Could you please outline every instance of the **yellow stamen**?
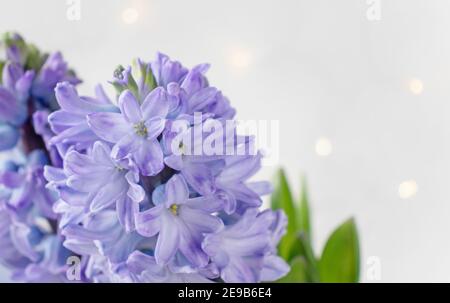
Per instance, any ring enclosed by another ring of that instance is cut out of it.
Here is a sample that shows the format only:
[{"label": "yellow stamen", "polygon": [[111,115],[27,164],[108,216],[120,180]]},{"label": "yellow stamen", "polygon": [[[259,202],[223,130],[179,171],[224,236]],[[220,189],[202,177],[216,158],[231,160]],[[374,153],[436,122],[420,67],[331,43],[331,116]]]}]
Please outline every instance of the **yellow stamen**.
[{"label": "yellow stamen", "polygon": [[174,204],[173,204],[170,206],[170,210],[173,214],[174,215],[178,215],[178,205]]},{"label": "yellow stamen", "polygon": [[144,137],[146,137],[148,135],[148,131],[146,126],[145,126],[144,122],[140,122],[134,125],[134,129],[137,135]]}]

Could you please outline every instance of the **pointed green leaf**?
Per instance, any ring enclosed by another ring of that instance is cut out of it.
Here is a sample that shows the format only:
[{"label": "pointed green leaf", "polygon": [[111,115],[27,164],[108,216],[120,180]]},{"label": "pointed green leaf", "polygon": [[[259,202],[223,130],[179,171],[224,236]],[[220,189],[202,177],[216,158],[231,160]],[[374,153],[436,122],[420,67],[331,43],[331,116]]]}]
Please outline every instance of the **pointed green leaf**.
[{"label": "pointed green leaf", "polygon": [[150,64],[139,60],[140,59],[136,59],[135,61],[134,59],[134,69],[139,71],[139,73],[138,78],[141,79],[142,83],[146,87],[149,92],[158,86],[157,85],[156,80],[153,74]]},{"label": "pointed green leaf", "polygon": [[38,48],[34,45],[33,44],[29,44],[27,49],[27,53],[26,64],[25,62],[26,69],[39,70],[42,66],[44,62],[43,61],[43,57],[40,52]]},{"label": "pointed green leaf", "polygon": [[0,61],[0,83],[2,83],[2,78],[3,70],[5,63],[5,61]]},{"label": "pointed green leaf", "polygon": [[130,74],[128,78],[127,87],[131,92],[135,96],[136,100],[141,101],[140,99],[139,90],[138,86],[133,76],[133,75]]},{"label": "pointed green leaf", "polygon": [[358,282],[359,278],[359,247],[357,229],[353,218],[345,222],[335,230],[329,238],[324,248],[319,264],[319,270],[321,282],[330,282],[345,283]]},{"label": "pointed green leaf", "polygon": [[271,205],[274,210],[278,209],[282,209],[286,214],[288,221],[287,232],[280,242],[279,249],[280,255],[286,260],[291,260],[291,249],[297,241],[296,210],[295,205],[289,186],[286,176],[283,170],[279,169],[275,182],[275,190],[271,198]]},{"label": "pointed green leaf", "polygon": [[285,173],[283,169],[279,169],[276,175],[274,182],[275,188],[274,192],[271,197],[271,203],[272,209],[282,209],[287,210],[294,211],[294,207],[293,198],[289,186]]},{"label": "pointed green leaf", "polygon": [[144,82],[147,86],[150,92],[151,91],[157,87],[156,79],[155,78],[151,69],[148,69],[148,72],[146,73]]},{"label": "pointed green leaf", "polygon": [[291,269],[289,273],[284,277],[277,281],[279,283],[301,283],[310,282],[308,278],[307,269],[307,265],[306,261],[303,256],[299,256],[295,258],[294,258],[290,264]]},{"label": "pointed green leaf", "polygon": [[297,213],[298,214],[297,219],[297,227],[298,231],[303,232],[307,235],[309,239],[312,239],[311,227],[310,218],[310,211],[309,207],[308,198],[307,187],[305,178],[302,178],[302,183],[300,201],[300,205],[299,209]]},{"label": "pointed green leaf", "polygon": [[292,260],[294,257],[298,256],[303,255],[303,252],[302,247],[299,243],[298,235],[295,233],[286,233],[286,234],[282,239],[280,242],[279,247],[279,252],[280,256],[284,258],[288,262]]},{"label": "pointed green leaf", "polygon": [[314,254],[314,252],[309,238],[307,234],[302,232],[301,234],[300,232],[298,239],[299,239],[300,253],[305,259],[307,263],[307,267],[306,268],[309,279],[309,281],[314,282],[319,282],[320,280],[318,269],[318,263]]}]

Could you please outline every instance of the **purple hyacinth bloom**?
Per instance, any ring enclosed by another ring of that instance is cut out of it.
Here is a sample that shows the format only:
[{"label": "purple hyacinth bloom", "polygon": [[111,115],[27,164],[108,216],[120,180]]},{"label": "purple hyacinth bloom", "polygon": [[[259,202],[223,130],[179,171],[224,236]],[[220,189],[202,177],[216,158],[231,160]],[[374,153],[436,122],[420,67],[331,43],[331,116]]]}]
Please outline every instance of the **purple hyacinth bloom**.
[{"label": "purple hyacinth bloom", "polygon": [[107,257],[113,264],[118,264],[125,261],[128,257],[136,248],[139,243],[146,240],[135,232],[126,233],[119,222],[115,211],[107,209],[87,217],[82,221],[83,225],[77,224],[70,224],[64,227],[61,232],[65,237],[64,246],[72,251],[81,255],[99,255]]},{"label": "purple hyacinth bloom", "polygon": [[161,53],[157,53],[156,60],[151,62],[151,68],[154,76],[158,85],[158,86],[167,87],[168,84],[173,82],[180,83],[188,73],[188,69],[182,66],[178,61],[174,61],[170,59],[167,55]]},{"label": "purple hyacinth bloom", "polygon": [[[213,196],[223,201],[225,211],[229,214],[234,213],[238,207],[241,212],[248,207],[257,207],[262,204],[261,195],[265,195],[271,192],[270,182],[246,182],[261,168],[261,154],[241,156],[226,156],[226,151],[229,141],[237,142],[242,141],[245,148],[249,149],[250,140],[241,136],[236,136],[234,128],[222,133],[222,137],[218,137],[216,133],[206,134],[198,132],[185,121],[184,126],[180,123],[179,129],[184,129],[179,133],[174,133],[169,129],[164,132],[163,141],[166,154],[164,161],[166,165],[181,172],[187,181],[196,191],[205,196]],[[215,139],[220,139],[223,145],[218,155],[207,154],[202,145],[204,141],[211,141]],[[208,119],[202,123],[206,125],[213,119]],[[201,153],[195,152],[198,147]],[[237,140],[229,140],[232,138]]]},{"label": "purple hyacinth bloom", "polygon": [[76,85],[82,82],[74,75],[70,72],[68,68],[68,64],[64,60],[62,55],[59,51],[54,53],[50,54],[37,74],[32,87],[32,94],[40,100],[44,100],[44,105],[51,108],[55,108],[54,101],[54,88],[58,82],[67,82],[73,85]]},{"label": "purple hyacinth bloom", "polygon": [[68,69],[67,64],[59,52],[49,55],[51,56],[43,55],[33,46],[27,44],[18,34],[6,34],[3,41],[6,47],[6,56],[7,60],[3,66],[1,83],[0,88],[0,138],[2,139],[0,145],[0,150],[13,149],[19,140],[20,131],[23,135],[24,150],[27,151],[37,148],[43,148],[39,137],[33,132],[29,122],[28,116],[32,114],[35,110],[54,110],[58,107],[55,102],[54,89],[57,82],[62,81],[68,81],[77,85],[80,81],[76,78],[75,74]]},{"label": "purple hyacinth bloom", "polygon": [[50,141],[55,135],[51,129],[48,121],[49,111],[47,110],[39,110],[34,113],[32,117],[32,123],[35,133],[41,137],[44,143],[46,148],[49,155],[50,160],[53,165],[57,167],[62,167],[63,163],[61,156],[65,154],[67,147],[62,144],[51,144]]},{"label": "purple hyacinth bloom", "polygon": [[55,228],[57,215],[51,210],[56,197],[45,188],[45,180],[43,176],[43,165],[47,164],[47,160],[43,151],[35,150],[29,156],[25,164],[6,163],[4,169],[0,174],[0,182],[3,186],[0,201],[0,261],[13,271],[12,279],[34,282],[57,282],[63,280],[66,268],[65,259],[71,252],[62,247],[62,238],[56,234]]},{"label": "purple hyacinth bloom", "polygon": [[44,165],[48,164],[48,160],[44,152],[39,150],[34,150],[28,157],[26,165],[22,165],[8,164],[6,169],[0,173],[0,182],[7,190],[9,194],[7,201],[5,203],[7,207],[14,210],[17,216],[25,216],[31,206],[38,210],[40,214],[46,217],[54,219],[56,217],[52,210],[52,208],[55,198],[45,187],[46,181],[43,174],[43,169]]},{"label": "purple hyacinth bloom", "polygon": [[215,117],[229,119],[233,118],[235,114],[235,110],[230,106],[230,102],[216,88],[210,87],[204,74],[209,70],[209,64],[200,64],[189,70],[184,67],[177,61],[171,60],[168,56],[161,53],[157,53],[156,59],[150,63],[151,68],[158,86],[161,86],[167,89],[169,95],[176,98],[179,108],[177,114],[192,114],[195,112],[212,113]]},{"label": "purple hyacinth bloom", "polygon": [[37,283],[58,283],[67,282],[66,273],[68,267],[65,262],[72,253],[62,246],[62,238],[57,235],[47,235],[36,245],[38,250],[37,251],[38,259],[34,260],[21,270],[16,270],[13,272],[12,279],[22,281]]},{"label": "purple hyacinth bloom", "polygon": [[25,64],[26,58],[26,49],[24,48],[25,42],[21,35],[17,33],[6,33],[6,34],[3,38],[7,41],[3,41],[6,47],[5,51],[6,59],[11,62],[19,63],[21,65]]},{"label": "purple hyacinth bloom", "polygon": [[119,96],[119,104],[121,113],[111,113],[107,112],[99,113],[93,113],[88,115],[88,123],[93,132],[102,139],[108,142],[115,144],[112,150],[113,158],[122,159],[129,156],[136,163],[142,175],[147,176],[153,176],[160,172],[163,168],[163,154],[160,144],[157,139],[165,127],[166,118],[169,108],[165,91],[161,88],[156,88],[145,99],[141,106],[131,91],[126,90]]},{"label": "purple hyacinth bloom", "polygon": [[[199,193],[203,195],[208,195],[215,191],[212,168],[215,167],[212,163],[223,158],[223,156],[208,156],[203,153],[202,143],[204,142],[204,135],[202,131],[198,132],[191,125],[191,121],[182,119],[170,122],[163,134],[162,140],[165,154],[164,163],[169,167],[180,172],[186,180],[189,185]],[[202,152],[195,152],[199,150]]]},{"label": "purple hyacinth bloom", "polygon": [[42,221],[35,221],[35,223],[18,221],[12,218],[9,210],[5,209],[0,204],[0,263],[12,270],[12,279],[15,280],[31,282],[61,282],[65,281],[66,266],[65,261],[70,254],[70,252],[62,246],[62,240],[60,236],[51,233],[43,226]]},{"label": "purple hyacinth bloom", "polygon": [[271,187],[269,182],[252,182],[247,184],[246,181],[256,173],[261,167],[261,156],[259,153],[258,155],[240,156],[231,157],[226,159],[226,166],[215,178],[215,185],[217,193],[225,203],[225,211],[229,214],[235,212],[237,208],[244,210],[249,207],[259,207],[262,203],[261,195],[267,194],[271,192]]},{"label": "purple hyacinth bloom", "polygon": [[6,34],[0,42],[6,51],[6,61],[2,65],[0,92],[0,150],[12,149],[21,141],[16,153],[10,155],[18,161],[6,161],[2,164],[3,168],[0,173],[0,262],[10,269],[14,280],[33,282],[58,282],[67,281],[65,275],[67,267],[66,260],[72,253],[62,246],[63,239],[58,228],[59,215],[53,210],[57,197],[56,193],[47,188],[44,176],[44,166],[50,164],[61,167],[64,150],[62,145],[50,146],[49,141],[55,135],[48,127],[47,114],[55,109],[53,89],[57,82],[66,80],[75,84],[80,82],[68,68],[59,52],[49,56],[41,54],[37,48],[28,44],[17,34]]},{"label": "purple hyacinth bloom", "polygon": [[[221,277],[225,282],[244,283],[254,283],[262,280],[261,272],[265,265],[265,258],[270,253],[272,248],[271,235],[272,232],[270,228],[273,222],[273,217],[268,215],[260,214],[256,208],[247,209],[240,220],[233,224],[226,226],[216,233],[207,235],[202,245],[203,250],[208,254],[221,271]],[[281,270],[280,276],[286,274],[284,266]]]},{"label": "purple hyacinth bloom", "polygon": [[[66,183],[72,190],[77,191],[86,195],[85,206],[89,211],[94,213],[106,208],[115,203],[120,223],[129,231],[134,230],[134,215],[139,209],[138,203],[144,200],[145,193],[142,187],[137,184],[139,180],[139,176],[132,164],[127,160],[115,160],[110,157],[111,150],[107,144],[99,141],[95,142],[91,152],[86,155],[73,150],[67,153],[65,157],[64,167],[64,171],[67,177]],[[75,198],[79,196],[74,195]]]},{"label": "purple hyacinth bloom", "polygon": [[99,112],[113,112],[119,110],[106,96],[99,85],[96,91],[97,95],[96,98],[80,97],[73,85],[67,82],[62,82],[57,85],[55,89],[56,98],[61,109],[50,114],[48,118],[52,130],[56,135],[50,141],[51,144],[60,144],[73,145],[78,150],[84,150],[93,144],[98,138],[92,130],[88,127],[86,116],[89,114]]},{"label": "purple hyacinth bloom", "polygon": [[8,63],[3,67],[2,78],[2,84],[0,87],[0,123],[6,123],[15,126],[20,126],[25,120],[27,116],[27,100],[34,75],[33,71],[24,72],[21,66],[16,63]]},{"label": "purple hyacinth bloom", "polygon": [[214,232],[222,226],[222,221],[211,213],[218,210],[221,206],[202,199],[189,199],[189,190],[184,178],[180,175],[174,175],[164,186],[156,189],[153,194],[153,202],[157,205],[141,213],[137,217],[137,230],[142,236],[151,237],[158,234],[158,238],[155,250],[155,259],[158,264],[167,264],[175,255],[178,250],[184,255],[184,257],[197,267],[203,267],[207,265],[208,261],[208,257],[202,250],[200,246],[204,233],[210,233]]},{"label": "purple hyacinth bloom", "polygon": [[[5,205],[3,201],[0,204],[0,263],[9,268],[22,268],[26,266],[29,262],[27,257],[19,253],[13,242],[10,231],[10,227],[12,224],[11,218]],[[3,200],[0,196],[0,201]]]},{"label": "purple hyacinth bloom", "polygon": [[285,275],[290,271],[290,267],[282,258],[277,255],[277,247],[279,242],[286,232],[287,224],[287,218],[283,211],[279,210],[276,211],[266,210],[259,215],[268,217],[272,222],[270,226],[271,236],[270,249],[264,257],[263,267],[260,277],[261,281],[274,281],[279,279]]},{"label": "purple hyacinth bloom", "polygon": [[185,96],[186,100],[184,101],[187,105],[186,114],[193,114],[196,112],[201,112],[213,114],[214,118],[231,119],[235,114],[235,110],[231,108],[228,99],[223,97],[222,93],[215,88],[211,87],[207,87],[195,92],[190,95]]},{"label": "purple hyacinth bloom", "polygon": [[46,186],[48,189],[56,193],[58,197],[53,206],[53,211],[57,214],[59,219],[58,226],[59,228],[63,228],[69,224],[78,224],[89,214],[87,211],[86,202],[89,197],[89,193],[84,193],[73,189],[67,185],[67,176],[63,168],[55,167],[46,165],[44,168],[44,176],[48,182]]},{"label": "purple hyacinth bloom", "polygon": [[157,263],[154,256],[150,256],[139,251],[134,251],[128,258],[126,262],[126,267],[130,278],[133,282],[146,283],[210,283],[211,281],[206,276],[196,272],[188,273],[175,273],[170,270],[169,267]]},{"label": "purple hyacinth bloom", "polygon": [[137,250],[129,255],[127,260],[118,264],[111,264],[107,258],[103,256],[90,256],[85,270],[85,274],[89,280],[98,283],[209,283],[213,282],[207,276],[200,272],[182,273],[176,273],[171,271],[167,266],[163,265],[157,264],[154,257]]},{"label": "purple hyacinth bloom", "polygon": [[[159,53],[155,61],[148,63],[138,60],[139,78],[135,79],[136,71],[132,67],[116,69],[112,83],[117,91],[118,101],[111,101],[99,87],[94,98],[80,97],[73,86],[66,82],[58,84],[55,93],[61,109],[48,115],[50,130],[45,122],[46,111],[38,111],[33,118],[35,131],[42,136],[49,150],[56,149],[63,162],[61,166],[55,161],[43,170],[48,181],[46,188],[58,194],[51,209],[56,217],[55,228],[64,238],[64,247],[80,256],[83,261],[83,274],[88,282],[211,282],[216,281],[237,282],[275,281],[290,269],[276,254],[276,247],[285,230],[286,222],[283,213],[256,209],[261,205],[261,196],[272,191],[268,182],[248,181],[261,167],[261,154],[227,154],[228,148],[249,150],[252,138],[238,135],[234,124],[223,133],[215,132],[214,124],[224,127],[236,112],[219,90],[210,86],[205,76],[209,65],[203,64],[189,69]],[[203,150],[203,142],[213,145],[214,139],[225,143],[212,153]],[[196,132],[198,125],[206,127]],[[180,133],[183,139],[178,143]]]}]

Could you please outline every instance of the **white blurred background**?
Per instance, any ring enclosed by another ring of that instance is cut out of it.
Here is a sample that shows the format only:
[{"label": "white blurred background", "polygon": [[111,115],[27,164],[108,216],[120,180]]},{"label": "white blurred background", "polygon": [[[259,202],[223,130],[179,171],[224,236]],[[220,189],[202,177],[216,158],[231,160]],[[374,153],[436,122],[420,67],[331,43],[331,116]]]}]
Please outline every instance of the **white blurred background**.
[{"label": "white blurred background", "polygon": [[[450,281],[450,238],[448,234],[450,227],[450,118],[450,1],[432,0],[250,0],[243,1],[179,0],[148,0],[144,1],[81,0],[81,20],[73,20],[70,9],[79,1],[43,0],[37,1],[1,0],[0,31],[18,31],[27,39],[47,51],[60,50],[85,82],[81,87],[82,94],[91,94],[95,83],[108,81],[118,63],[126,65],[137,56],[150,61],[158,49],[188,66],[204,62],[212,63],[209,75],[211,84],[222,89],[238,110],[238,119],[256,119],[279,120],[280,126],[279,164],[285,167],[298,195],[301,174],[306,175],[312,202],[315,247],[318,253],[332,229],[349,216],[355,216],[359,228],[362,251],[361,281],[376,282],[367,273],[368,257],[375,256],[381,261],[381,282],[423,282]],[[272,178],[277,166],[269,166],[260,171],[260,178]],[[8,281],[6,270],[0,269],[0,281]]]}]

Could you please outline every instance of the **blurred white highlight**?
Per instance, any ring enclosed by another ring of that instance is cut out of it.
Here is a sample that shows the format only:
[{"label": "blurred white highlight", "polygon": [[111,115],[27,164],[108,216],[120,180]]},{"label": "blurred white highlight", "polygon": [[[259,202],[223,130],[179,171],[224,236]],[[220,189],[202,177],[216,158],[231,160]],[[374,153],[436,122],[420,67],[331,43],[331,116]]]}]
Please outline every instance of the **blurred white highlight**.
[{"label": "blurred white highlight", "polygon": [[408,180],[403,182],[399,185],[398,192],[398,194],[401,199],[408,199],[416,195],[418,188],[416,181],[412,180]]},{"label": "blurred white highlight", "polygon": [[333,149],[332,143],[331,142],[328,138],[322,137],[316,141],[315,150],[318,156],[328,156],[332,153]]},{"label": "blurred white highlight", "polygon": [[411,79],[409,84],[409,88],[412,93],[416,95],[420,95],[423,91],[424,87],[423,83],[420,79],[414,78],[412,79]]},{"label": "blurred white highlight", "polygon": [[128,8],[126,8],[122,13],[122,19],[125,24],[131,24],[136,23],[139,17],[139,13],[136,8],[130,7]]}]

